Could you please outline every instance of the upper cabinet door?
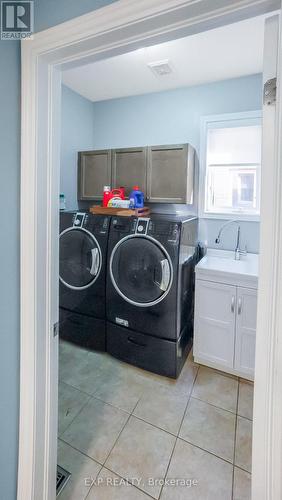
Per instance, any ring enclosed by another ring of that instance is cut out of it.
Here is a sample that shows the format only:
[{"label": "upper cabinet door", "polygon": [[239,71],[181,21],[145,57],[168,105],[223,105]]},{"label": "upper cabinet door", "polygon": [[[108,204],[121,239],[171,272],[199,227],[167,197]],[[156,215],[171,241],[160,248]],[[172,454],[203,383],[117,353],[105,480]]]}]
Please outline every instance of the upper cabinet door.
[{"label": "upper cabinet door", "polygon": [[78,152],[78,200],[101,200],[103,195],[103,189],[105,185],[111,185],[111,150],[99,150],[95,151]]},{"label": "upper cabinet door", "polygon": [[193,204],[194,166],[194,149],[188,144],[183,145],[159,146],[153,146],[148,149],[148,164],[147,187],[147,199],[151,202],[180,203],[184,203]]},{"label": "upper cabinet door", "polygon": [[112,185],[114,188],[123,186],[127,197],[130,193],[134,185],[138,185],[145,195],[146,197],[146,167],[147,147],[142,147],[138,148],[125,148],[112,150]]}]

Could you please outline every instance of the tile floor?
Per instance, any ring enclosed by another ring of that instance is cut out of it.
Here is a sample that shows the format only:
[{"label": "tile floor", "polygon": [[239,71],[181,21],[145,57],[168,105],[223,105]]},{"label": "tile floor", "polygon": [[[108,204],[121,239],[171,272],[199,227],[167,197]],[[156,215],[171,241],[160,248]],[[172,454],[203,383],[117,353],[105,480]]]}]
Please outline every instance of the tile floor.
[{"label": "tile floor", "polygon": [[59,428],[58,463],[72,473],[71,479],[60,495],[60,500],[147,500],[151,498],[165,500],[251,500],[251,444],[253,387],[251,383],[196,364],[190,354],[177,381],[158,376],[123,363],[105,354],[91,352],[60,341]]}]

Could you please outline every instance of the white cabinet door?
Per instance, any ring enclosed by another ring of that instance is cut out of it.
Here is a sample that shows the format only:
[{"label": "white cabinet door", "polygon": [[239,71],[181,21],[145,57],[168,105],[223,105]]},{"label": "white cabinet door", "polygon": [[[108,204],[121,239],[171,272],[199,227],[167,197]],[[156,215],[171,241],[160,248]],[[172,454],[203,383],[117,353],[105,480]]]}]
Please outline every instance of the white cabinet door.
[{"label": "white cabinet door", "polygon": [[244,374],[254,376],[255,356],[256,323],[257,307],[257,290],[243,288],[237,287],[237,322],[236,329],[235,352],[235,361],[234,368]]},{"label": "white cabinet door", "polygon": [[225,367],[233,368],[234,358],[235,328],[236,300],[236,287],[223,284],[214,283],[197,279],[196,284],[195,309],[194,356],[202,361],[212,362]]}]

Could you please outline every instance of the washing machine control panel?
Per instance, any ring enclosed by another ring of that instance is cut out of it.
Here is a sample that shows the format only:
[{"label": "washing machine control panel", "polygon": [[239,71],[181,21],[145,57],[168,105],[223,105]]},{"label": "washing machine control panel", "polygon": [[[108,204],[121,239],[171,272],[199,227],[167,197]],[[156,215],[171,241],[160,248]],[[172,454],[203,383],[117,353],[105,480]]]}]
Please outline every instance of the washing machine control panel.
[{"label": "washing machine control panel", "polygon": [[136,226],[135,233],[141,235],[145,234],[146,236],[148,229],[148,227],[150,219],[146,218],[138,218]]},{"label": "washing machine control panel", "polygon": [[82,227],[84,222],[85,216],[86,218],[86,213],[83,213],[77,212],[74,217],[73,224],[74,227]]}]

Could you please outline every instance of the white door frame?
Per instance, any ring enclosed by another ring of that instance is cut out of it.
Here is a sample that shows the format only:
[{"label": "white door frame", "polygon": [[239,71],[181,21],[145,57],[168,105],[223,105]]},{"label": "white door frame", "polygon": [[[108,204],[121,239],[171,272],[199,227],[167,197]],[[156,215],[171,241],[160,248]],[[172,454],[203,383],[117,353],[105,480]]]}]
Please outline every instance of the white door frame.
[{"label": "white door frame", "polygon": [[[58,338],[53,336],[53,326],[58,320],[58,237],[60,145],[60,68],[78,65],[78,60],[88,62],[160,42],[213,28],[282,7],[279,0],[121,0],[108,6],[34,35],[34,39],[22,42],[22,97],[21,206],[21,367],[18,490],[18,500],[55,500],[57,418]],[[265,352],[258,350],[257,363],[269,367],[255,388],[270,405],[275,404],[275,412],[261,415],[255,409],[255,442],[263,443],[260,449],[269,457],[279,455],[281,467],[282,445],[272,430],[279,429],[281,414],[282,349],[278,334],[282,329],[282,235],[281,201],[282,197],[282,164],[279,138],[276,134],[276,153],[270,173],[274,183],[263,188],[262,216],[264,233],[268,240],[262,247],[260,290],[260,318],[271,318],[268,322],[258,322],[257,339],[261,345],[260,339],[269,338],[270,342],[265,347]],[[260,483],[254,500],[271,500],[282,498],[272,493],[281,491],[281,468],[260,466],[261,456],[254,456],[254,484]],[[279,127],[282,122],[282,93],[279,85],[277,111]],[[271,301],[267,300],[269,290],[274,282]],[[267,199],[273,200],[271,206],[266,208]],[[264,221],[265,213],[270,219]]]}]

